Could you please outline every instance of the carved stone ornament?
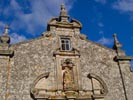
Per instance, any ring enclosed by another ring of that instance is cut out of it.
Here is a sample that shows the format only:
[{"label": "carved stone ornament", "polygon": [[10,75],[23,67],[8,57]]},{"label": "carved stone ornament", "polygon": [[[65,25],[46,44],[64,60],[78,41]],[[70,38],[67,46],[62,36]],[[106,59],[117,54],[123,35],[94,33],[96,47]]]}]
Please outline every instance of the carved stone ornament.
[{"label": "carved stone ornament", "polygon": [[[45,72],[47,73],[42,74],[38,77],[37,78],[33,83],[31,86],[31,90],[30,90],[32,98],[36,98],[34,99],[42,97],[43,98],[48,98],[49,96],[45,93],[47,92],[47,88],[45,87],[47,87],[45,83],[48,81],[44,80],[48,78],[50,73],[49,72]],[[38,88],[40,87],[43,89]],[[41,81],[40,82],[40,80],[41,80]]]},{"label": "carved stone ornament", "polygon": [[71,59],[66,59],[62,65],[63,74],[62,78],[63,76],[63,89],[66,90],[73,90],[74,86],[74,77],[73,68],[74,64],[72,63]]}]

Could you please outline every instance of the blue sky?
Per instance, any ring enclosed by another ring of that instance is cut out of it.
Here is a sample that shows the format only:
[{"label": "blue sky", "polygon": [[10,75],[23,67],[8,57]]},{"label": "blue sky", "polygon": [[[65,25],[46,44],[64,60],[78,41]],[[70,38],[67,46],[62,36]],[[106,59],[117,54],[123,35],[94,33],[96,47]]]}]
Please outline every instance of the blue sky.
[{"label": "blue sky", "polygon": [[82,23],[83,27],[81,31],[81,33],[83,33],[87,35],[90,40],[97,42],[110,48],[113,46],[113,34],[116,33],[120,42],[121,42],[123,46],[122,49],[125,50],[127,55],[133,55],[133,44],[132,46],[133,40],[133,0],[0,0],[0,34],[2,34],[3,33],[5,24],[8,24],[10,27],[10,31],[9,36],[10,34],[12,43],[14,43],[34,38],[41,36],[42,32],[46,31],[47,22],[53,17],[59,16],[60,8],[60,4],[64,3],[69,14],[70,18],[74,18],[78,20]]}]

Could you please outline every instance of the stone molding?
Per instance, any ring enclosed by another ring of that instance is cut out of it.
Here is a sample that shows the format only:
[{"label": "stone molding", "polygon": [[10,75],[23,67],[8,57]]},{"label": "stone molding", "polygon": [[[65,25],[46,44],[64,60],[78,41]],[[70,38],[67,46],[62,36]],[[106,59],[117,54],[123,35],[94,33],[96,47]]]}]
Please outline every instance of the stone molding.
[{"label": "stone molding", "polygon": [[113,59],[116,61],[121,60],[129,60],[129,62],[132,58],[133,60],[133,56],[117,56]]},{"label": "stone molding", "polygon": [[58,55],[67,56],[80,56],[80,52],[76,49],[74,48],[73,47],[71,51],[61,51],[61,49],[60,48],[56,49],[56,50],[53,54],[54,56]]},{"label": "stone molding", "polygon": [[37,90],[34,88],[38,81],[43,78],[48,78],[50,73],[49,72],[45,72],[47,73],[44,73],[38,76],[31,86],[30,91],[31,94],[33,98],[35,98],[38,91],[39,90]]},{"label": "stone molding", "polygon": [[107,84],[106,86],[105,82],[101,79],[102,78],[94,74],[90,73],[89,73],[87,77],[91,79],[93,78],[99,81],[102,86],[103,90],[102,91],[102,96],[103,96],[107,95],[108,91]]},{"label": "stone molding", "polygon": [[5,56],[13,56],[13,53],[15,53],[11,50],[0,50],[0,55]]}]

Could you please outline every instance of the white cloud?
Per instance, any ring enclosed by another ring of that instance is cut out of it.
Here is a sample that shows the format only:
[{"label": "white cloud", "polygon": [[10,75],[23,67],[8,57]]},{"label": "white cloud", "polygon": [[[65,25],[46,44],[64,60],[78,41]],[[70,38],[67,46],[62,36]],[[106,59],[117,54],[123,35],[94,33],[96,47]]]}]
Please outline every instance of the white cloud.
[{"label": "white cloud", "polygon": [[107,2],[107,0],[96,0],[94,1],[98,2],[102,4],[106,4]]},{"label": "white cloud", "polygon": [[133,0],[119,0],[113,4],[113,8],[126,12],[133,12]]},{"label": "white cloud", "polygon": [[115,9],[120,11],[121,12],[126,13],[130,15],[130,19],[133,20],[133,0],[116,0],[118,1],[114,2],[112,7]]},{"label": "white cloud", "polygon": [[104,24],[101,22],[99,22],[98,25],[100,27],[104,27]]},{"label": "white cloud", "polygon": [[3,33],[5,24],[2,22],[0,22],[0,34],[2,34]]},{"label": "white cloud", "polygon": [[13,44],[24,41],[25,39],[26,41],[26,37],[22,35],[18,35],[17,33],[13,33],[10,35],[11,39],[11,44]]},{"label": "white cloud", "polygon": [[98,32],[100,33],[98,34],[102,34],[103,36],[104,32],[102,30]]},{"label": "white cloud", "polygon": [[107,38],[103,37],[96,42],[99,43],[103,45],[112,45],[113,43],[113,39],[111,38]]},{"label": "white cloud", "polygon": [[130,20],[133,20],[133,12],[128,14],[130,15]]},{"label": "white cloud", "polygon": [[[49,19],[52,17],[58,16],[60,11],[60,6],[63,2],[66,6],[67,11],[69,11],[72,7],[73,4],[75,0],[32,0],[32,2],[29,0],[26,1],[26,4],[28,1],[29,5],[30,6],[26,6],[26,7],[21,4],[15,0],[10,0],[10,4],[6,7],[4,8],[3,13],[5,17],[13,17],[12,22],[10,24],[12,25],[10,25],[13,30],[17,30],[17,31],[21,29],[21,30],[23,29],[27,31],[29,33],[31,33],[38,34],[38,30],[43,27],[46,27],[46,25]],[[29,10],[29,12],[27,13],[25,13],[25,9]]]},{"label": "white cloud", "polygon": [[[27,40],[25,36],[17,34],[18,33],[12,33],[10,36],[11,40],[11,44],[14,44],[22,41]],[[2,22],[0,22],[0,35],[2,35],[4,31],[4,28],[6,24]]]}]

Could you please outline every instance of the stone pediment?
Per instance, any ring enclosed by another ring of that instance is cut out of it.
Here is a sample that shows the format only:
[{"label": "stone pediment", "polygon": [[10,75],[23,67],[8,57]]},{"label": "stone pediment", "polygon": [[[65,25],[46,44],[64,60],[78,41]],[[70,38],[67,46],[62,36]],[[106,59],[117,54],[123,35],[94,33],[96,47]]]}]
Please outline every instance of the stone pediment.
[{"label": "stone pediment", "polygon": [[59,47],[58,49],[55,49],[57,50],[53,53],[54,57],[56,55],[61,55],[64,56],[62,55],[67,56],[80,56],[80,52],[76,49],[74,48],[73,47],[71,51],[61,51]]},{"label": "stone pediment", "polygon": [[82,24],[77,20],[76,19],[72,19],[71,22],[73,25],[74,26],[78,28],[82,28]]},{"label": "stone pediment", "polygon": [[59,21],[59,18],[52,18],[48,23],[47,31],[48,30],[49,30],[51,26],[59,27],[72,28],[77,28],[81,29],[82,28],[82,24],[78,21],[74,19],[73,18],[70,22],[68,21],[69,22],[65,21],[64,22],[62,21],[63,22]]},{"label": "stone pediment", "polygon": [[67,11],[65,10],[65,6],[63,5],[61,5],[61,9],[60,16],[56,18],[52,18],[48,23],[47,29],[48,31],[51,30],[51,26],[53,29],[53,25],[55,27],[59,27],[63,28],[61,27],[66,28],[74,28],[72,29],[77,28],[81,29],[82,28],[82,24],[78,21],[74,19],[70,20],[69,21],[69,16],[67,15]]}]

